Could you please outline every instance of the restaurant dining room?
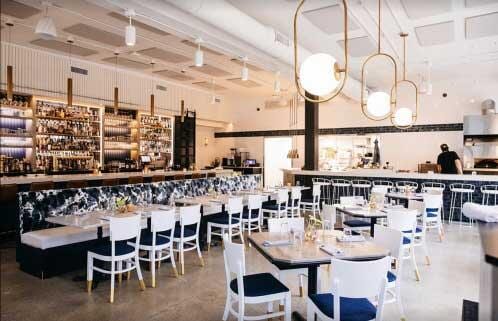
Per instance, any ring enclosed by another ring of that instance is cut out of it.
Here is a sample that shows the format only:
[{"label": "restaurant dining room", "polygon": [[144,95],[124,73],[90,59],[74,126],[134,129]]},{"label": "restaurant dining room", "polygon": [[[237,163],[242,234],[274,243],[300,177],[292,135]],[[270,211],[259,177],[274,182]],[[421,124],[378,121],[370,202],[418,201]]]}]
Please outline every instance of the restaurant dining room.
[{"label": "restaurant dining room", "polygon": [[220,321],[267,320],[298,321],[498,321],[498,0],[0,0],[0,320],[10,321]]}]

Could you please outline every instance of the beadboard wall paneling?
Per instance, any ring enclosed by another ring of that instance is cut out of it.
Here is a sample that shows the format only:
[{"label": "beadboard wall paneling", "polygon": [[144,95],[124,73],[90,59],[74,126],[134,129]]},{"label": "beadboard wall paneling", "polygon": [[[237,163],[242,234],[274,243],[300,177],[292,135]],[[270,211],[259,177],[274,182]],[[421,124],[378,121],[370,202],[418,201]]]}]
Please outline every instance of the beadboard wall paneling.
[{"label": "beadboard wall paneling", "polygon": [[[134,71],[118,68],[111,65],[99,64],[78,59],[72,58],[70,63],[69,57],[35,49],[1,42],[1,88],[6,90],[6,64],[14,65],[14,90],[20,92],[41,96],[65,99],[66,91],[66,80],[70,74],[73,79],[73,88],[74,102],[104,105],[112,105],[113,95],[113,89],[117,83],[119,90],[120,106],[134,108],[144,111],[148,111],[151,91],[156,84],[166,87],[168,91],[154,90],[157,113],[166,114],[171,114],[179,111],[181,99],[185,100],[187,108],[196,109],[200,118],[221,121],[227,121],[223,116],[223,103],[210,105],[211,96],[209,92],[147,76]],[[70,73],[70,66],[81,68],[88,70],[87,76],[76,73]]]}]

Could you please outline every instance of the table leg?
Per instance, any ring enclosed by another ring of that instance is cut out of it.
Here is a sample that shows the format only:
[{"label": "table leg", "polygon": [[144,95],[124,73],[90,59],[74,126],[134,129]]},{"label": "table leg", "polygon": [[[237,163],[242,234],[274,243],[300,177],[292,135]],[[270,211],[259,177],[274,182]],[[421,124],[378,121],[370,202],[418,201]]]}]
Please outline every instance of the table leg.
[{"label": "table leg", "polygon": [[[318,266],[314,265],[315,266],[309,266],[308,269],[308,296],[312,295],[317,293],[317,285],[318,277],[317,279],[318,270]],[[306,321],[306,318],[298,312],[294,311],[292,314],[292,320],[297,321]],[[309,321],[313,321],[315,320],[311,320]]]},{"label": "table leg", "polygon": [[371,225],[370,226],[370,233],[371,237],[375,237],[374,236],[375,225],[377,224],[377,218],[375,217],[373,218],[371,218],[370,221]]}]

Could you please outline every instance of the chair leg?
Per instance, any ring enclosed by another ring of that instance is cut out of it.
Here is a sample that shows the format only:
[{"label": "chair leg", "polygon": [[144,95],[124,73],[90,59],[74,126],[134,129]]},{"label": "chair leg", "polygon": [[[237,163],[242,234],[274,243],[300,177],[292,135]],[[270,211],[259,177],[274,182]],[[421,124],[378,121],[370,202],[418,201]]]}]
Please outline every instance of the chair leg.
[{"label": "chair leg", "polygon": [[116,262],[118,275],[118,284],[121,284],[122,282],[122,261],[118,261],[120,262]]},{"label": "chair leg", "polygon": [[127,276],[127,277],[128,282],[131,278],[131,271],[129,270],[131,267],[131,262],[129,261],[127,261],[126,266],[127,271],[128,269]]},{"label": "chair leg", "polygon": [[152,288],[155,288],[156,286],[156,280],[155,275],[156,265],[155,250],[151,250],[150,253],[150,265],[152,281]]},{"label": "chair leg", "polygon": [[315,314],[313,306],[310,303],[308,299],[307,306],[307,320],[314,320],[315,318]]},{"label": "chair leg", "polygon": [[208,253],[210,251],[211,239],[211,235],[212,229],[211,224],[208,223],[207,230],[207,249]]},{"label": "chair leg", "polygon": [[223,321],[227,321],[229,314],[230,306],[231,304],[230,295],[231,294],[227,293],[226,301],[223,315],[222,319]]},{"label": "chair leg", "polygon": [[239,229],[240,236],[241,242],[243,245],[244,243],[244,237],[243,230],[243,226],[240,222]]},{"label": "chair leg", "polygon": [[176,265],[175,259],[175,255],[173,249],[173,247],[174,245],[172,241],[170,247],[169,252],[170,258],[175,277],[178,278],[178,271]]},{"label": "chair leg", "polygon": [[303,281],[303,277],[301,274],[297,277],[299,277],[299,289],[300,297],[304,297],[304,292]]},{"label": "chair leg", "polygon": [[405,321],[406,320],[404,310],[402,303],[401,296],[400,286],[396,284],[396,290],[395,288],[396,296],[396,301],[399,313],[400,313],[401,319],[403,321]]},{"label": "chair leg", "polygon": [[143,276],[142,275],[140,266],[139,261],[138,252],[134,259],[135,267],[137,274],[139,282],[140,288],[143,291],[145,291],[145,284],[143,280]]},{"label": "chair leg", "polygon": [[[273,313],[273,302],[268,302],[267,305],[267,312],[268,314]],[[268,318],[268,321],[273,320],[270,318]]]},{"label": "chair leg", "polygon": [[239,296],[238,309],[238,321],[244,321],[245,309],[244,302],[243,298],[240,298]]},{"label": "chair leg", "polygon": [[201,266],[202,267],[206,266],[205,265],[200,249],[199,245],[199,241],[197,238],[196,243],[196,248],[200,262]]},{"label": "chair leg", "polygon": [[114,301],[114,295],[115,277],[115,269],[116,263],[115,261],[111,261],[111,276],[110,281],[111,279],[110,290],[110,303],[113,303]]},{"label": "chair leg", "polygon": [[[286,295],[285,302],[285,308],[284,321],[291,321],[291,296],[290,292]],[[312,319],[307,319],[310,320]]]},{"label": "chair leg", "polygon": [[90,293],[91,293],[92,289],[93,275],[93,257],[88,254],[87,255],[87,292]]},{"label": "chair leg", "polygon": [[421,240],[422,244],[422,247],[424,251],[425,256],[427,265],[431,265],[430,257],[429,256],[426,242],[425,237],[425,235],[424,235]]},{"label": "chair leg", "polygon": [[[411,254],[410,252],[411,257],[415,272],[417,282],[418,281],[420,281],[420,275],[416,261],[415,256],[415,250],[413,246],[410,249]],[[412,240],[412,245],[414,241],[415,240]]]},{"label": "chair leg", "polygon": [[180,242],[179,247],[179,258],[181,270],[181,275],[183,275],[185,274],[184,269],[184,255],[183,246],[183,242]]}]

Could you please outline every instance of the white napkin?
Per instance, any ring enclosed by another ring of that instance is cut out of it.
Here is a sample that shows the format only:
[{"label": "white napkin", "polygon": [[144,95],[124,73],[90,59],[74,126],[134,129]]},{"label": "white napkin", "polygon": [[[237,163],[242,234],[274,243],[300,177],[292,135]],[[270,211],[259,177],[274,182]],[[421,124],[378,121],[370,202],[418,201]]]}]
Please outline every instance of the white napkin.
[{"label": "white napkin", "polygon": [[463,205],[462,213],[469,218],[475,219],[481,221],[492,223],[498,222],[498,206],[492,206],[482,205],[468,202]]},{"label": "white napkin", "polygon": [[337,236],[337,241],[342,242],[363,242],[365,241],[365,237],[362,235],[349,235],[351,236],[345,235],[340,235],[342,236]]},{"label": "white napkin", "polygon": [[267,247],[276,246],[284,246],[289,245],[292,243],[288,240],[276,240],[272,241],[268,240],[266,240],[263,242],[263,246]]},{"label": "white napkin", "polygon": [[335,257],[340,257],[344,256],[344,252],[341,250],[329,245],[321,245],[319,248],[326,253]]}]

